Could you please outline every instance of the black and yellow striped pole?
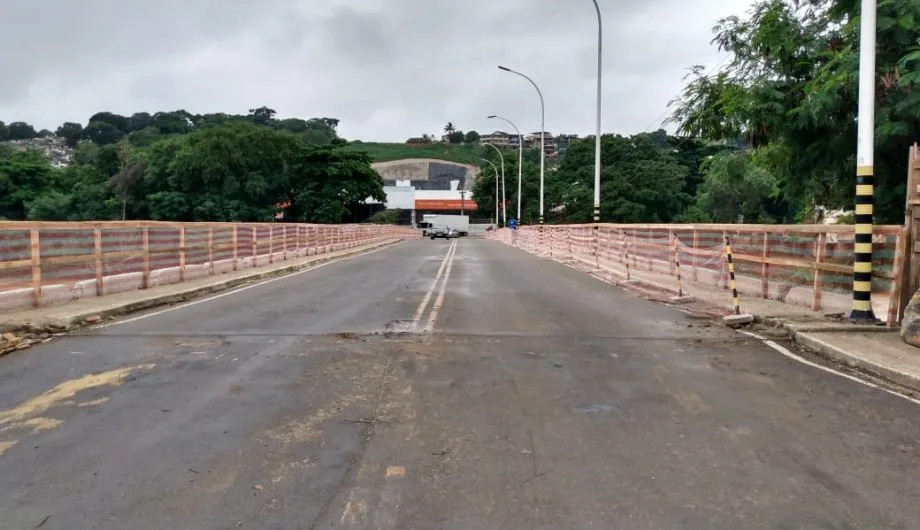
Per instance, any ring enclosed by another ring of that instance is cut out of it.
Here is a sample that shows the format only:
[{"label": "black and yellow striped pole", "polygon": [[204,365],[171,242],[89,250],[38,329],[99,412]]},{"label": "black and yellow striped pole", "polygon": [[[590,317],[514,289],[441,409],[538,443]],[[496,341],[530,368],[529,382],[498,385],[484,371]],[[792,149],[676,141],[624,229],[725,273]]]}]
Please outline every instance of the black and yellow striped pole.
[{"label": "black and yellow striped pole", "polygon": [[860,43],[857,164],[857,181],[855,203],[854,271],[853,288],[853,306],[849,318],[854,321],[876,321],[871,303],[872,275],[872,251],[874,176],[875,79],[876,47],[876,27],[877,9],[876,0],[861,0],[861,26]]},{"label": "black and yellow striped pole", "polygon": [[629,244],[630,242],[625,232],[624,233],[624,249],[625,257],[626,277],[627,281],[631,281],[630,271],[630,267],[629,263],[630,259]]},{"label": "black and yellow striped pole", "polygon": [[594,250],[595,255],[596,259],[596,266],[599,270],[599,231],[600,211],[599,204],[595,204],[593,212],[593,222],[594,220],[593,228]]},{"label": "black and yellow striped pole", "polygon": [[741,312],[740,304],[740,300],[738,295],[734,264],[730,237],[725,235],[725,253],[728,266],[731,291],[734,309],[734,314],[723,318],[729,325],[738,325],[750,323],[754,321],[753,315]]},{"label": "black and yellow striped pole", "polygon": [[853,300],[853,305],[849,319],[856,321],[874,321],[875,318],[871,303],[872,274],[873,205],[874,172],[872,166],[860,166],[857,171],[857,183],[855,219]]},{"label": "black and yellow striped pole", "polygon": [[676,275],[678,290],[678,298],[684,297],[682,286],[681,273],[680,258],[680,254],[679,239],[675,236],[673,236],[674,247],[675,265]]},{"label": "black and yellow striped pole", "polygon": [[734,308],[734,315],[741,315],[739,296],[738,298],[737,288],[733,258],[730,239],[727,235],[725,241],[725,250],[728,267],[730,283],[730,286]]}]

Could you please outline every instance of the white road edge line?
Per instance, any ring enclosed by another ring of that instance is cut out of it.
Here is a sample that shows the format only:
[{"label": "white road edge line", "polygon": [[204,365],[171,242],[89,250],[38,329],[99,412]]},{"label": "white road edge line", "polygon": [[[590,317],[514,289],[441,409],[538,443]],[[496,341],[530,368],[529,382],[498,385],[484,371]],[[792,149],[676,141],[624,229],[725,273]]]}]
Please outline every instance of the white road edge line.
[{"label": "white road edge line", "polygon": [[440,267],[436,276],[417,309],[413,319],[413,328],[417,330],[420,321],[438,285],[445,268],[453,253],[456,246],[457,240],[453,240],[450,245],[447,252],[442,260]]},{"label": "white road edge line", "polygon": [[254,288],[259,287],[278,281],[310,272],[320,268],[354,258],[364,256],[387,248],[391,245],[387,245],[349,256],[344,256],[306,268],[302,270],[282,275],[275,278],[259,281],[256,283],[205,298],[184,303],[164,309],[126,319],[94,326],[87,329],[100,329],[125,324],[160,315],[169,312],[197,305],[240,293]]},{"label": "white road edge line", "polygon": [[456,245],[454,251],[449,260],[447,266],[438,294],[438,296],[433,305],[424,332],[428,333],[432,331],[437,320],[439,312],[443,304],[444,299],[449,278],[456,253]]},{"label": "white road edge line", "polygon": [[777,343],[755,333],[739,330],[738,332],[761,341],[766,345],[785,356],[808,366],[842,377],[869,387],[881,390],[892,395],[909,401],[920,406],[920,400],[913,398],[851,375],[837,371],[825,366],[815,363],[797,355],[788,349]]}]

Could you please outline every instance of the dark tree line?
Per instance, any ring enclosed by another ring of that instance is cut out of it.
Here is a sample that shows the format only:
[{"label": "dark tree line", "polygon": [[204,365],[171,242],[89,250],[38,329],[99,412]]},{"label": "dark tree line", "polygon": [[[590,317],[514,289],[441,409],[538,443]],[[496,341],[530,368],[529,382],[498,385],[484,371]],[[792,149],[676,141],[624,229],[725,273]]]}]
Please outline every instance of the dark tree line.
[{"label": "dark tree line", "polygon": [[[285,221],[334,222],[350,219],[355,207],[369,197],[383,199],[382,180],[371,167],[368,154],[342,149],[346,142],[337,136],[338,119],[328,118],[276,120],[274,110],[261,106],[244,115],[216,114],[194,115],[184,111],[150,113],[142,112],[124,116],[108,112],[93,114],[85,127],[77,123],[63,123],[55,133],[75,148],[73,162],[65,168],[53,167],[42,151],[23,150],[0,144],[0,219],[21,220],[87,220],[142,219],[182,221],[272,221],[280,213]],[[18,140],[37,137],[18,124],[10,124]]]}]

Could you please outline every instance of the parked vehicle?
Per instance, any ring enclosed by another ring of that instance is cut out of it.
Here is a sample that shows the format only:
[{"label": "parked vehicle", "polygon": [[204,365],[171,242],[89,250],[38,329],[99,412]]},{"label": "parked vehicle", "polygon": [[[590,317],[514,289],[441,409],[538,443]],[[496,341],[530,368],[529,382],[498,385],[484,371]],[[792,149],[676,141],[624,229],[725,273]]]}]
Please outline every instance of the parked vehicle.
[{"label": "parked vehicle", "polygon": [[[469,215],[427,214],[423,216],[424,222],[430,223],[435,226],[442,226],[448,228],[453,228],[457,233],[457,237],[464,237],[469,235]],[[429,233],[432,228],[429,228]]]},{"label": "parked vehicle", "polygon": [[442,238],[445,239],[457,238],[459,235],[458,231],[450,227],[440,227],[428,229],[428,237],[433,240]]}]

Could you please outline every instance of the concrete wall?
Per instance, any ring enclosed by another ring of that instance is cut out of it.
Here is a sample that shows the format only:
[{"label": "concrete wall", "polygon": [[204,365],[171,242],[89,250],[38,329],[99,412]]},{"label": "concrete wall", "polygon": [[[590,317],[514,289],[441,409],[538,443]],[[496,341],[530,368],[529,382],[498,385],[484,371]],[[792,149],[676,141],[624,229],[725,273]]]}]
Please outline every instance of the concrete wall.
[{"label": "concrete wall", "polygon": [[435,159],[404,159],[400,160],[374,163],[372,167],[381,175],[387,185],[404,185],[407,180],[418,189],[441,189],[443,184],[455,180],[466,179],[468,189],[477,177],[480,169],[476,166]]}]

